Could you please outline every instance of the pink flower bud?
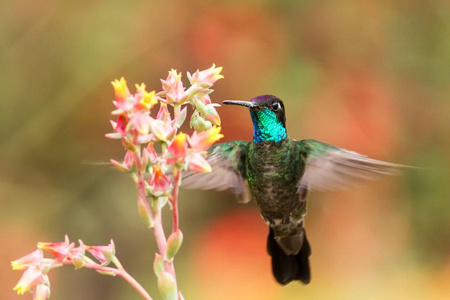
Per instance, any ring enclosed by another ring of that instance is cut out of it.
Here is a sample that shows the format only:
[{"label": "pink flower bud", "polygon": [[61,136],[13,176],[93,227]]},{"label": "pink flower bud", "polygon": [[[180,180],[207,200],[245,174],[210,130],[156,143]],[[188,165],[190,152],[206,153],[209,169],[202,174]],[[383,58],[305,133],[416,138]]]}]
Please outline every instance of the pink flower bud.
[{"label": "pink flower bud", "polygon": [[19,280],[18,284],[12,290],[16,290],[18,294],[23,294],[43,281],[43,276],[42,271],[39,265],[32,265],[28,267]]},{"label": "pink flower bud", "polygon": [[180,128],[185,121],[187,116],[187,107],[183,108],[185,109],[182,109],[176,119],[176,123],[175,124],[177,128]]},{"label": "pink flower bud", "polygon": [[14,270],[23,270],[27,269],[30,265],[37,264],[43,259],[43,253],[41,249],[37,249],[31,253],[11,262],[12,268]]},{"label": "pink flower bud", "polygon": [[105,246],[104,245],[98,246],[85,246],[85,250],[89,252],[92,255],[103,265],[108,265],[114,257],[115,255],[115,246],[113,240],[111,240],[110,244]]}]

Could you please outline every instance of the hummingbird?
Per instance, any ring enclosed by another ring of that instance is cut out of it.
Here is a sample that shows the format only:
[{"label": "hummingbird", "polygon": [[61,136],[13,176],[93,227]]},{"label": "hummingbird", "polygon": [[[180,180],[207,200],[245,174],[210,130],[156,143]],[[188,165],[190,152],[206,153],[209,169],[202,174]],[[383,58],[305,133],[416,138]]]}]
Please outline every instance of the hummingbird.
[{"label": "hummingbird", "polygon": [[307,211],[307,193],[312,190],[324,191],[342,189],[353,185],[360,180],[374,179],[382,175],[393,175],[399,173],[400,165],[372,159],[366,156],[311,139],[295,140],[287,136],[285,107],[281,99],[272,95],[262,95],[247,101],[225,100],[222,104],[243,106],[249,109],[254,128],[253,139],[249,142],[237,140],[213,145],[207,150],[207,160],[212,168],[212,173],[200,173],[188,172],[183,176],[182,185],[188,188],[225,190],[230,189],[244,203],[254,200],[258,206],[262,217],[269,227],[267,242],[267,252],[271,256],[272,272],[277,282],[284,285],[296,280],[306,284],[310,283],[311,277],[309,261],[311,250],[305,231],[305,218]]}]

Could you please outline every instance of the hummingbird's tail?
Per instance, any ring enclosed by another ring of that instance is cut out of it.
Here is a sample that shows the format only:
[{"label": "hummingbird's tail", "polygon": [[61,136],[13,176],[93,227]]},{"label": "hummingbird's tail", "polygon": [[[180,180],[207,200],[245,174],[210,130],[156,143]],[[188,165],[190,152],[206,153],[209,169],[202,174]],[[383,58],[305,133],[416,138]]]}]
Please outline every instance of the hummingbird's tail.
[{"label": "hummingbird's tail", "polygon": [[277,281],[281,284],[285,285],[294,280],[299,280],[305,284],[310,283],[310,274],[309,257],[311,254],[311,250],[303,228],[303,242],[299,252],[296,254],[288,255],[284,252],[275,239],[273,228],[269,228],[270,230],[267,243],[267,250],[272,259],[272,271]]}]

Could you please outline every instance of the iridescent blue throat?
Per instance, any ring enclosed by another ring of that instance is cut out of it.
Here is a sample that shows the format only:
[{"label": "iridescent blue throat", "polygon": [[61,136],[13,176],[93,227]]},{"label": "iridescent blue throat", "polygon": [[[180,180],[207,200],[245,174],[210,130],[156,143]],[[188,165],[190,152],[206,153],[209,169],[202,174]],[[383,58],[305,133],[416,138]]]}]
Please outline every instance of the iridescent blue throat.
[{"label": "iridescent blue throat", "polygon": [[253,142],[257,143],[265,141],[271,141],[280,142],[286,138],[286,130],[282,123],[278,119],[275,113],[268,109],[265,109],[257,111],[250,111],[252,119],[254,126],[254,133]]}]

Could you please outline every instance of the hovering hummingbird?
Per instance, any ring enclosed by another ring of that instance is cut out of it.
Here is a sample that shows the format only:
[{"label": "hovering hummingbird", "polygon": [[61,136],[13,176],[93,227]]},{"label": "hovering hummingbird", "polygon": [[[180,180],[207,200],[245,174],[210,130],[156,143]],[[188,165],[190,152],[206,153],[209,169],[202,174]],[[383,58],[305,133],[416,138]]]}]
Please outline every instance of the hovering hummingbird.
[{"label": "hovering hummingbird", "polygon": [[381,175],[398,174],[399,165],[372,159],[360,154],[311,139],[296,141],[287,135],[284,103],[277,97],[270,95],[263,95],[254,98],[250,101],[223,101],[223,104],[248,107],[253,122],[254,133],[252,142],[234,141],[213,145],[208,149],[207,160],[212,168],[212,173],[187,173],[183,178],[182,184],[189,188],[225,190],[230,189],[239,196],[241,202],[246,203],[253,199],[259,207],[262,217],[269,226],[269,233],[267,243],[267,251],[271,257],[273,275],[279,283],[285,285],[294,280],[298,280],[307,285],[310,281],[310,273],[309,258],[312,252],[306,236],[304,219],[307,212],[307,193],[311,190],[333,190],[345,188],[362,179],[373,179]]}]

